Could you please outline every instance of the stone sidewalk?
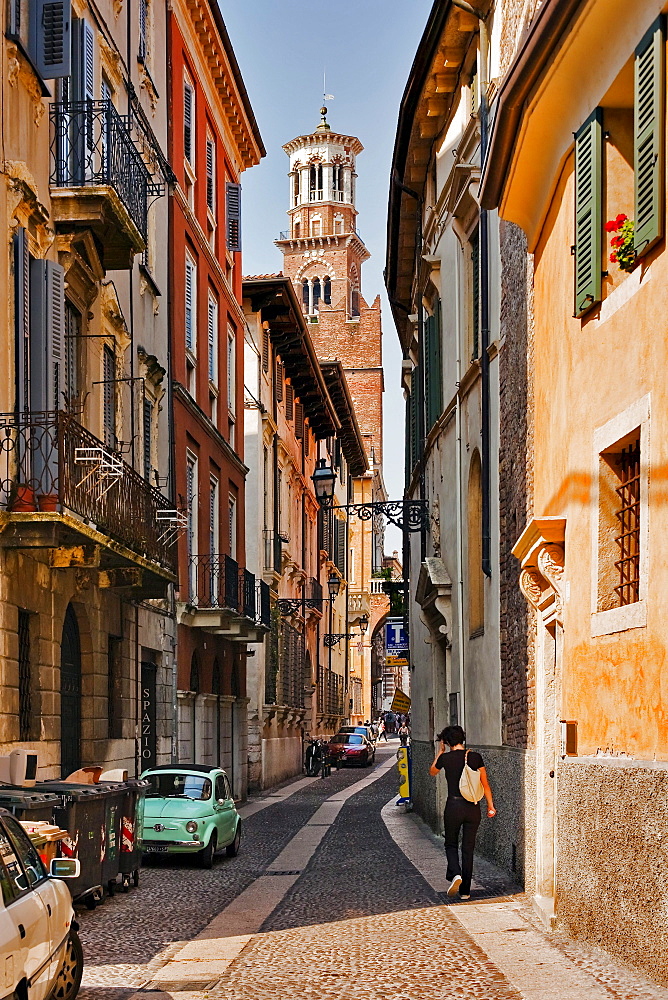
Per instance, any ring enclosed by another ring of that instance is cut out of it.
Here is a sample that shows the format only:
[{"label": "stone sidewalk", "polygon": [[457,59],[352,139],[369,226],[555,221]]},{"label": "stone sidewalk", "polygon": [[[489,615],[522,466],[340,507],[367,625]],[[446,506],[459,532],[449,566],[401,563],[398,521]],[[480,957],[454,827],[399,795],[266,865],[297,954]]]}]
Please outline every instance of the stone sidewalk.
[{"label": "stone sidewalk", "polygon": [[302,808],[304,797],[318,793],[320,803],[290,836],[284,837],[277,822],[275,854],[192,940],[169,953],[131,1000],[292,1000],[293,996],[316,1000],[446,1000],[668,1000],[668,991],[653,985],[604,954],[548,935],[536,924],[524,894],[500,871],[484,861],[478,863],[471,902],[451,901],[445,894],[443,845],[412,815],[395,806],[394,746],[373,771],[342,775],[335,786],[305,778],[244,807],[247,825],[262,816],[266,830],[273,815],[283,824]]}]

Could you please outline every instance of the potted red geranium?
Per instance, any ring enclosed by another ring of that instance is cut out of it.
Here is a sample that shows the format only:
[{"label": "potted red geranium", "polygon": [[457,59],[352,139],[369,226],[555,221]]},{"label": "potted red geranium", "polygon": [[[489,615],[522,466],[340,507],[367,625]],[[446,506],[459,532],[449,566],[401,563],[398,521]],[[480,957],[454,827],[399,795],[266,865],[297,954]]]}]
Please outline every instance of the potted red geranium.
[{"label": "potted red geranium", "polygon": [[606,232],[615,234],[610,241],[611,253],[609,259],[611,263],[617,264],[620,270],[629,272],[636,266],[636,257],[634,243],[634,222],[621,212],[616,218],[606,222],[605,227]]}]

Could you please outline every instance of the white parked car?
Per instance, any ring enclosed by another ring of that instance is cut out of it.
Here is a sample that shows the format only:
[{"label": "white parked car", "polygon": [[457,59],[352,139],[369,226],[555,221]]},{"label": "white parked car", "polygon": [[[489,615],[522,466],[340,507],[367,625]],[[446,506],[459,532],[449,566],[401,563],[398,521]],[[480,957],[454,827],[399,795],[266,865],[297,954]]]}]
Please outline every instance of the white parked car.
[{"label": "white parked car", "polygon": [[78,993],[83,970],[83,954],[77,931],[70,894],[66,885],[60,878],[77,876],[80,863],[73,859],[54,859],[48,872],[35,847],[17,820],[4,809],[0,810],[0,998],[14,1000],[72,1000]]}]

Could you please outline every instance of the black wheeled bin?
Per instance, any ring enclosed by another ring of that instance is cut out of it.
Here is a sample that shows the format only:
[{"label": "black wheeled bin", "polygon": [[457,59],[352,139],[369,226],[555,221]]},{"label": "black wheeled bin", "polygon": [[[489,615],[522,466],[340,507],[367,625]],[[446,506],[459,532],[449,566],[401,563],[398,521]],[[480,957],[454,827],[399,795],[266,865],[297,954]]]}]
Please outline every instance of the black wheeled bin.
[{"label": "black wheeled bin", "polygon": [[100,781],[95,787],[105,790],[107,794],[105,806],[105,824],[103,837],[102,866],[102,872],[103,884],[111,897],[117,888],[117,878],[120,872],[122,829],[124,803],[127,796],[127,788],[128,782],[118,781]]},{"label": "black wheeled bin", "polygon": [[123,801],[121,833],[120,864],[120,871],[123,890],[127,892],[131,883],[138,887],[140,877],[139,870],[141,865],[143,822],[145,798],[150,782],[140,779],[129,779],[124,783],[126,791]]},{"label": "black wheeled bin", "polygon": [[112,793],[101,784],[81,784],[62,781],[47,781],[36,784],[35,791],[54,793],[59,800],[54,812],[55,823],[68,831],[68,837],[62,842],[61,849],[64,856],[78,858],[81,866],[80,875],[75,879],[68,879],[67,883],[74,900],[84,902],[91,910],[102,899],[106,873],[105,864],[107,829],[107,805]]},{"label": "black wheeled bin", "polygon": [[52,792],[42,791],[35,788],[23,788],[0,785],[0,807],[7,809],[15,815],[18,820],[53,822],[56,807],[60,806],[60,798]]}]

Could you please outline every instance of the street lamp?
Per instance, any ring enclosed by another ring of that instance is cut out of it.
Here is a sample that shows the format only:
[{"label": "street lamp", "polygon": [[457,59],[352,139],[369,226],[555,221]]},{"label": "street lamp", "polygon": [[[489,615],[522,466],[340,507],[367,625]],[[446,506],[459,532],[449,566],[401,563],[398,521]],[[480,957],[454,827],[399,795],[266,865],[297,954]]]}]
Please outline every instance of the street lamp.
[{"label": "street lamp", "polygon": [[333,601],[339,594],[341,584],[341,580],[337,573],[332,571],[328,579],[328,587],[330,599]]},{"label": "street lamp", "polygon": [[312,479],[314,486],[316,497],[320,506],[330,506],[334,494],[335,474],[332,468],[326,465],[325,459],[319,459],[314,473]]},{"label": "street lamp", "polygon": [[360,618],[358,622],[362,636],[367,632],[369,624],[369,614],[363,614]]}]

